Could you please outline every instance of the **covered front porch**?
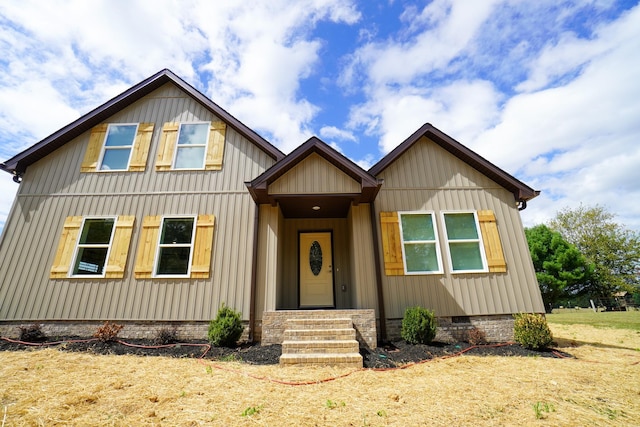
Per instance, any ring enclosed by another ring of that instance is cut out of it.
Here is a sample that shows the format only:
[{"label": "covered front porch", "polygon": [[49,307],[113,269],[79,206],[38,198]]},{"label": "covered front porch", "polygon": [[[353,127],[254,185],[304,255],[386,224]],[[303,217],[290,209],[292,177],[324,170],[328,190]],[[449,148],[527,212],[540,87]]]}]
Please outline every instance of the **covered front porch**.
[{"label": "covered front porch", "polygon": [[246,185],[257,204],[257,225],[255,257],[255,278],[252,307],[254,314],[252,321],[254,340],[271,343],[281,342],[284,316],[297,317],[311,314],[359,318],[358,310],[367,310],[374,322],[365,329],[373,332],[373,337],[362,341],[364,345],[375,345],[375,320],[379,315],[380,291],[377,278],[377,243],[374,237],[372,204],[381,184],[365,171],[316,138],[312,138],[280,162]]}]

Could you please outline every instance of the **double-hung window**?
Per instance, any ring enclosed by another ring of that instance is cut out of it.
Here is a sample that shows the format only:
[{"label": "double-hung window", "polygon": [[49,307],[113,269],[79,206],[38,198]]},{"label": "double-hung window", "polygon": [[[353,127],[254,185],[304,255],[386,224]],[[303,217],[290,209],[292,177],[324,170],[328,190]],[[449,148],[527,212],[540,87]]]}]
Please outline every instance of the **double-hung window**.
[{"label": "double-hung window", "polygon": [[402,251],[404,262],[405,274],[419,274],[442,273],[442,265],[434,216],[433,212],[400,212],[400,226],[402,241]]},{"label": "double-hung window", "polygon": [[107,130],[103,147],[99,163],[99,170],[104,171],[117,171],[128,170],[133,146],[138,129],[138,124],[109,124]]},{"label": "double-hung window", "polygon": [[205,154],[207,151],[207,147],[210,125],[209,123],[181,123],[178,134],[174,165],[174,169],[203,169],[205,164]]},{"label": "double-hung window", "polygon": [[179,277],[188,277],[190,273],[196,227],[195,226],[195,217],[165,217],[162,221],[156,257],[156,263],[154,271],[156,277],[168,276]]},{"label": "double-hung window", "polygon": [[443,212],[450,267],[452,272],[457,273],[487,271],[487,263],[481,238],[481,235],[477,216],[475,212]]},{"label": "double-hung window", "polygon": [[85,218],[83,221],[80,234],[75,248],[71,274],[72,277],[81,276],[89,276],[104,277],[106,264],[114,233],[115,217],[108,217],[106,218]]}]

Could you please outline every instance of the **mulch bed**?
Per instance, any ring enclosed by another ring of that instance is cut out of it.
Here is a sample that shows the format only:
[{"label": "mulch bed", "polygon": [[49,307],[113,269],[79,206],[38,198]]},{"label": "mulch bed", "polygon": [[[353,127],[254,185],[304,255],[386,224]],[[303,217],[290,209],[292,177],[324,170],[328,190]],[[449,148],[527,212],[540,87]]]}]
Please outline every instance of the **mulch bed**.
[{"label": "mulch bed", "polygon": [[[162,356],[182,358],[202,358],[209,360],[242,361],[249,364],[260,365],[278,364],[281,353],[281,345],[242,344],[234,348],[224,348],[212,347],[207,351],[207,342],[203,340],[193,340],[152,349],[156,344],[151,340],[136,339],[104,342],[96,340],[84,340],[78,337],[63,337],[51,342],[39,343],[38,347],[0,339],[0,351],[13,351],[39,347],[44,345],[54,347],[64,351],[85,352],[102,355],[113,355]],[[572,355],[555,350],[535,351],[524,348],[518,344],[503,344],[479,346],[473,346],[467,343],[441,343],[435,342],[430,345],[414,345],[401,341],[380,344],[378,348],[372,350],[361,348],[364,368],[390,368],[442,357],[449,357],[461,354],[479,356],[559,357],[566,358]]]}]

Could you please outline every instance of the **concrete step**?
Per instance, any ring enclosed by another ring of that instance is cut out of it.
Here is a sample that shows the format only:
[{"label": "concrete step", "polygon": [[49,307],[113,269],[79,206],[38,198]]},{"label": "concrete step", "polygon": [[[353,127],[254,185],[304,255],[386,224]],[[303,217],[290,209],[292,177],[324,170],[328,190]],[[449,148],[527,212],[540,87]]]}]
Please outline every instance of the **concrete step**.
[{"label": "concrete step", "polygon": [[295,341],[326,340],[356,340],[356,333],[353,327],[348,328],[326,329],[304,329],[298,330],[288,329],[284,331],[283,338],[284,341]]},{"label": "concrete step", "polygon": [[286,322],[286,326],[285,330],[295,330],[318,329],[338,329],[353,328],[353,321],[349,318],[324,318],[316,318],[294,319],[288,319]]},{"label": "concrete step", "polygon": [[359,349],[359,343],[355,340],[311,340],[307,341],[284,341],[282,345],[282,354],[312,354],[316,353],[320,354],[333,353],[358,353]]},{"label": "concrete step", "polygon": [[363,364],[362,357],[359,353],[327,353],[317,354],[282,354],[280,358],[280,364],[285,366],[294,365],[298,366],[319,365],[355,368],[362,368]]}]

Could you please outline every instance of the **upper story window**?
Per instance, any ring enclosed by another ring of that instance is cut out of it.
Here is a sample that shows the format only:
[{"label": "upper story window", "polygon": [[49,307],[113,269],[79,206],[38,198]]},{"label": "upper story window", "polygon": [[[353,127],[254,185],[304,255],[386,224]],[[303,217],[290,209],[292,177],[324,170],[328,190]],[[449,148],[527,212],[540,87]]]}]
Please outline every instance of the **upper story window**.
[{"label": "upper story window", "polygon": [[186,123],[170,122],[164,123],[161,134],[155,166],[157,171],[191,170],[222,170],[226,132],[226,124],[221,121],[211,122]]},{"label": "upper story window", "polygon": [[80,171],[84,173],[116,171],[141,172],[145,170],[154,127],[154,123],[114,124],[102,123],[92,128],[89,137]]},{"label": "upper story window", "polygon": [[205,154],[206,152],[210,126],[209,123],[182,123],[179,128],[174,165],[174,169],[200,169],[204,168]]},{"label": "upper story window", "polygon": [[405,274],[417,274],[442,273],[442,264],[433,212],[400,212],[400,223],[402,242],[402,250],[404,262]]},{"label": "upper story window", "polygon": [[99,164],[99,170],[128,170],[132,150],[137,132],[138,124],[110,124],[108,127],[101,157]]},{"label": "upper story window", "polygon": [[487,264],[480,235],[478,221],[475,212],[455,212],[453,213],[443,213],[449,257],[451,271],[456,273],[486,271],[487,269]]}]

